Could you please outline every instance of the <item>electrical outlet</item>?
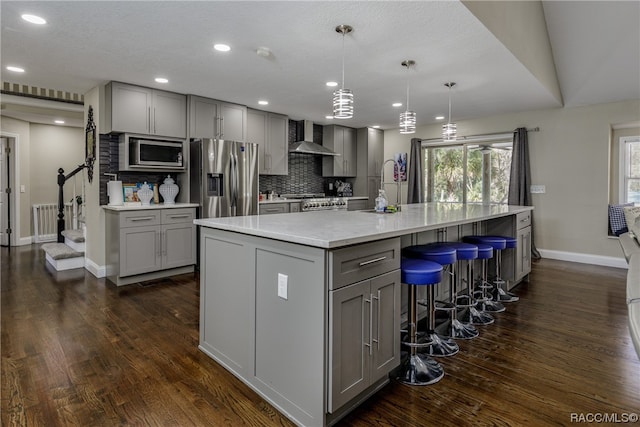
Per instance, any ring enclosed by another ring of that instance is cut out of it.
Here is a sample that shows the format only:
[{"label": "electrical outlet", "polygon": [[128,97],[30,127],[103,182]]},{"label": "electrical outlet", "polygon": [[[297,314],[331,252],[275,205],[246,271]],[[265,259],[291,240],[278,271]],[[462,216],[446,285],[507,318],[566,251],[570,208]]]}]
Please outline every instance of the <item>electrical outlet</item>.
[{"label": "electrical outlet", "polygon": [[284,274],[280,273],[278,273],[278,290],[277,288],[278,297],[283,298],[281,299],[287,300],[288,298],[288,276]]},{"label": "electrical outlet", "polygon": [[531,185],[530,188],[530,192],[533,194],[541,194],[546,193],[546,186],[544,185]]}]

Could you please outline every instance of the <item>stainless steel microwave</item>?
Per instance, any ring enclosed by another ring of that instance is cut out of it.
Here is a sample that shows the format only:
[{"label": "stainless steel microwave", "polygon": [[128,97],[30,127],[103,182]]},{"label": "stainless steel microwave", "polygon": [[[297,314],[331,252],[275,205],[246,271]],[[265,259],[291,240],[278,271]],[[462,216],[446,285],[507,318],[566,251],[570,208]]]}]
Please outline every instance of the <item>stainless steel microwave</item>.
[{"label": "stainless steel microwave", "polygon": [[160,169],[165,170],[184,170],[184,155],[185,141],[177,139],[157,139],[143,136],[139,136],[128,134],[121,135],[120,154],[120,170],[140,170],[149,169],[156,170]]}]

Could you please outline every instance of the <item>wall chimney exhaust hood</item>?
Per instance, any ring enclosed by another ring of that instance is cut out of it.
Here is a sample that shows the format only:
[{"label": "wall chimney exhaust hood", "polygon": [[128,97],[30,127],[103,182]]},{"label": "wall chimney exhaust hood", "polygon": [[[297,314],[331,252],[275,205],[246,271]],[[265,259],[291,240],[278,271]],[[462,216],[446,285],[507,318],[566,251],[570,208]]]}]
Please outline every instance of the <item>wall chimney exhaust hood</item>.
[{"label": "wall chimney exhaust hood", "polygon": [[297,141],[289,145],[289,152],[321,155],[332,156],[336,156],[340,155],[321,145],[313,142],[313,122],[305,120],[303,123],[303,131],[300,135],[300,126],[297,126]]}]

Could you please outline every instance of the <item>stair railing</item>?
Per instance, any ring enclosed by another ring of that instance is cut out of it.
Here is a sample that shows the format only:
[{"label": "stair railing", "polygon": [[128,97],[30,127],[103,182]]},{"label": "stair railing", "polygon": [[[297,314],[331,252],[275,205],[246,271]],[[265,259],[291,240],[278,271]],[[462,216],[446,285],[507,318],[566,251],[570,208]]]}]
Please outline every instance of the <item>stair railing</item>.
[{"label": "stair railing", "polygon": [[59,187],[58,196],[58,210],[57,233],[57,243],[63,243],[65,238],[61,235],[65,228],[64,211],[64,202],[63,187],[66,181],[81,171],[85,168],[89,168],[87,164],[81,164],[69,174],[65,176],[63,168],[58,168],[58,173],[57,182]]}]

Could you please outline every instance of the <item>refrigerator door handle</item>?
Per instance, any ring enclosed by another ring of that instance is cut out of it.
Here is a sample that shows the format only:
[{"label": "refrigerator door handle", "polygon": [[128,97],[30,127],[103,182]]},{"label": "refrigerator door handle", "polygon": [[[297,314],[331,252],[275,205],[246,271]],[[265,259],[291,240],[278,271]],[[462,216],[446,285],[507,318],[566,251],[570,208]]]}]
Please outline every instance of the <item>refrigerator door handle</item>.
[{"label": "refrigerator door handle", "polygon": [[230,155],[230,171],[231,179],[230,177],[231,191],[231,198],[230,203],[231,207],[237,207],[238,189],[238,173],[237,160],[234,154],[232,152]]}]

